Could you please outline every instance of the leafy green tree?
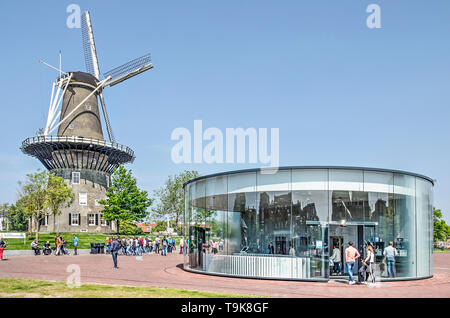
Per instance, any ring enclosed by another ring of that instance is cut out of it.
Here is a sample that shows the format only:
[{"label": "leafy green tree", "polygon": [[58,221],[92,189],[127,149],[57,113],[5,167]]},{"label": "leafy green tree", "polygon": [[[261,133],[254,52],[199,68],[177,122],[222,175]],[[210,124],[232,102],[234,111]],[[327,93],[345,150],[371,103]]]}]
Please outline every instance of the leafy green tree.
[{"label": "leafy green tree", "polygon": [[0,209],[6,213],[5,216],[7,220],[8,226],[8,230],[17,231],[26,231],[28,227],[28,218],[25,214],[21,205],[20,199],[14,204],[2,204]]},{"label": "leafy green tree", "polygon": [[198,171],[183,171],[185,172],[168,177],[164,186],[153,192],[159,202],[152,210],[156,217],[160,219],[167,219],[167,217],[175,222],[175,229],[179,234],[182,227],[178,226],[184,211],[184,193],[183,184],[190,180],[200,176]]},{"label": "leafy green tree", "polygon": [[440,209],[433,208],[434,229],[434,242],[441,241],[443,241],[450,237],[450,228],[446,223],[443,218],[443,215]]},{"label": "leafy green tree", "polygon": [[58,213],[59,208],[72,201],[74,196],[71,189],[67,187],[62,178],[53,175],[47,171],[41,171],[38,169],[37,173],[27,174],[25,183],[19,182],[21,189],[19,194],[20,206],[23,210],[24,214],[30,219],[30,231],[31,231],[34,223],[34,229],[36,232],[36,238],[38,240],[41,222],[44,218],[52,213]]},{"label": "leafy green tree", "polygon": [[20,187],[21,185],[21,191],[19,195],[21,200],[25,215],[30,219],[30,232],[32,232],[33,224],[36,232],[36,239],[38,239],[40,227],[41,220],[45,218],[48,214],[45,204],[46,198],[46,192],[48,176],[48,171],[42,171],[42,172],[38,170],[38,172],[26,175],[26,179],[25,183],[19,182]]},{"label": "leafy green tree", "polygon": [[73,202],[75,197],[73,192],[71,188],[66,184],[63,178],[49,173],[48,178],[47,193],[46,198],[45,205],[50,211],[53,216],[53,228],[55,231],[55,222],[57,216],[61,215],[61,209],[65,207],[69,207]]},{"label": "leafy green tree", "polygon": [[148,215],[147,208],[152,204],[152,200],[148,197],[148,193],[145,191],[141,191],[137,186],[136,178],[133,177],[131,170],[127,170],[123,165],[119,165],[117,169],[113,172],[111,184],[106,194],[107,199],[98,202],[104,206],[104,208],[102,212],[104,219],[108,221],[116,221],[117,227],[117,232],[120,233],[120,229],[121,223],[126,222],[130,223],[141,220]]},{"label": "leafy green tree", "polygon": [[127,221],[123,221],[121,224],[120,234],[127,235],[140,235],[144,234],[144,233],[141,228],[137,227],[134,223]]},{"label": "leafy green tree", "polygon": [[166,231],[167,227],[167,223],[168,222],[164,221],[161,220],[156,222],[157,225],[153,228],[153,232],[159,232]]}]

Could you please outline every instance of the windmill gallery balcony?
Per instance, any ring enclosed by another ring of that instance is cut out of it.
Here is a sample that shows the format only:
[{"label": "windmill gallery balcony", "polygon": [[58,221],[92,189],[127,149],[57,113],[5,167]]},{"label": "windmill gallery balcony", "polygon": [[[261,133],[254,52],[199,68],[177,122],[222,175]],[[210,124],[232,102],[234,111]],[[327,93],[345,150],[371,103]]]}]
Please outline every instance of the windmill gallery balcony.
[{"label": "windmill gallery balcony", "polygon": [[62,169],[66,168],[77,169],[87,169],[100,171],[111,173],[119,163],[133,162],[135,157],[133,150],[126,146],[113,142],[84,137],[70,136],[37,136],[25,139],[22,143],[21,149],[24,153],[32,156],[38,158],[47,169]]}]

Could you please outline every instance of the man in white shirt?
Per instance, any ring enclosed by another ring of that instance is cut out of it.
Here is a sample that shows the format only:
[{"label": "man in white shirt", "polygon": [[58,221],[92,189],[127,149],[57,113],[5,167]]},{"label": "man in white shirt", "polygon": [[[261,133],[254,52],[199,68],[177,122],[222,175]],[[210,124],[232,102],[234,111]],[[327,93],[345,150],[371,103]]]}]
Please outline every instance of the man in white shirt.
[{"label": "man in white shirt", "polygon": [[389,246],[385,248],[383,254],[386,258],[387,268],[389,278],[391,275],[394,279],[396,276],[395,257],[397,254],[397,250],[393,247],[394,243],[391,241],[390,243],[389,241]]}]

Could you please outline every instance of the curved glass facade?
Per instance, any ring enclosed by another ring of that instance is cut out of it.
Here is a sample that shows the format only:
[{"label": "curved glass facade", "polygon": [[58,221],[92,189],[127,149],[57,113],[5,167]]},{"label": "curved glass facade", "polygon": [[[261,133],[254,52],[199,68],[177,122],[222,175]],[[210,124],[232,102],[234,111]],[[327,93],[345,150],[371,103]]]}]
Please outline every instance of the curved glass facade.
[{"label": "curved glass facade", "polygon": [[[185,232],[189,245],[184,264],[186,269],[231,276],[303,280],[328,280],[331,276],[330,256],[334,247],[339,248],[342,256],[349,240],[363,253],[365,244],[371,241],[376,253],[376,262],[380,264],[378,274],[381,279],[408,279],[432,277],[432,242],[433,228],[432,205],[433,181],[426,177],[404,172],[366,168],[324,167],[299,167],[295,168],[282,168],[272,175],[260,170],[239,171],[195,179],[185,185]],[[395,258],[396,275],[389,277],[383,251],[392,241],[397,251]],[[339,263],[345,275],[345,258]],[[357,265],[353,272],[357,273]]]}]

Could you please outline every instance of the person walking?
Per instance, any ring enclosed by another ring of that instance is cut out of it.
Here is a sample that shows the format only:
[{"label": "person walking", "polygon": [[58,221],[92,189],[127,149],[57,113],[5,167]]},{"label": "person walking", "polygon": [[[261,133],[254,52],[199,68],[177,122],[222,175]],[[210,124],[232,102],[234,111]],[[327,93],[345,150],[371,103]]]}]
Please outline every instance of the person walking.
[{"label": "person walking", "polygon": [[62,255],[61,254],[62,240],[61,236],[57,236],[55,241],[56,247],[56,251],[55,255],[58,256]]},{"label": "person walking", "polygon": [[333,253],[331,257],[331,259],[333,262],[333,274],[341,274],[341,265],[340,267],[341,259],[341,252],[339,248],[335,245],[333,249]]},{"label": "person walking", "polygon": [[77,251],[78,247],[78,245],[79,241],[77,236],[76,235],[75,233],[73,236],[74,255],[78,255]]},{"label": "person walking", "polygon": [[347,271],[349,275],[349,283],[350,285],[355,284],[355,281],[353,277],[353,270],[355,263],[356,259],[360,257],[360,254],[357,249],[353,247],[353,242],[349,241],[348,246],[345,251],[346,261]]},{"label": "person walking", "polygon": [[213,239],[212,242],[212,252],[213,254],[217,254],[218,252],[217,245],[217,241],[216,243]]},{"label": "person walking", "polygon": [[114,269],[118,269],[118,265],[117,260],[118,252],[121,247],[118,241],[118,239],[114,239],[112,243],[111,244],[111,252],[113,260],[114,267],[112,268]]},{"label": "person walking", "polygon": [[159,254],[160,240],[159,236],[158,235],[155,239],[155,246],[156,248],[155,253]]},{"label": "person walking", "polygon": [[[373,248],[369,243],[366,248],[366,258],[362,261],[365,266],[367,267],[367,271],[369,274],[369,280],[372,282],[370,283],[375,283],[375,276],[374,272],[375,262],[375,256]],[[364,279],[365,277],[365,272],[364,274]]]},{"label": "person walking", "polygon": [[162,241],[162,250],[161,255],[163,256],[167,256],[167,252],[168,242],[165,236]]},{"label": "person walking", "polygon": [[390,240],[389,245],[389,246],[385,248],[383,254],[386,258],[387,265],[388,277],[392,277],[395,278],[396,276],[396,272],[395,257],[397,253],[396,247],[395,249],[394,247],[394,243]]},{"label": "person walking", "polygon": [[180,251],[179,254],[182,254],[183,253],[184,243],[184,237],[182,237],[180,238],[179,247]]},{"label": "person walking", "polygon": [[3,258],[3,252],[7,245],[5,241],[2,240],[4,239],[0,237],[0,259],[1,261],[5,260]]}]

